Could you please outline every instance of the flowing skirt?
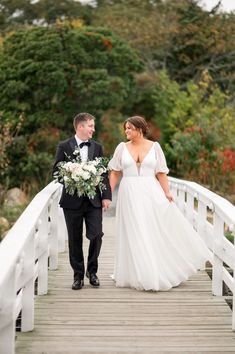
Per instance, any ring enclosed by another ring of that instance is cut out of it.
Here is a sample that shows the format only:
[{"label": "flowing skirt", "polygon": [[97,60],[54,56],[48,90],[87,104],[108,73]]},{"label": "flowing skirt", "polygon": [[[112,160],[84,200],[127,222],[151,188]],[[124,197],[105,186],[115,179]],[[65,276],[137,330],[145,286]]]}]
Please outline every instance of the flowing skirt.
[{"label": "flowing skirt", "polygon": [[117,203],[116,214],[116,241],[115,264],[113,277],[118,287],[131,287],[141,290],[167,290],[178,285],[200,269],[204,269],[206,261],[211,259],[211,254],[204,242],[178,208],[174,202],[170,203],[166,198],[162,189],[156,178],[152,177],[123,177],[120,184]]}]

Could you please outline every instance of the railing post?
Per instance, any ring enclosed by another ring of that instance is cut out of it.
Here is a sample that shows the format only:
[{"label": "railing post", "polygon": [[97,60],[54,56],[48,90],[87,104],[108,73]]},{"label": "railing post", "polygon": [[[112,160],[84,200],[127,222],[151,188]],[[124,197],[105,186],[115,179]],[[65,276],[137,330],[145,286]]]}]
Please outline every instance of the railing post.
[{"label": "railing post", "polygon": [[23,276],[27,282],[22,294],[22,305],[21,326],[21,332],[25,332],[33,330],[34,326],[34,268],[35,252],[34,239],[33,234],[29,239],[27,246],[25,247],[24,264]]},{"label": "railing post", "polygon": [[186,211],[186,215],[189,222],[193,225],[194,213],[194,199],[193,195],[188,192],[187,193],[187,198]]},{"label": "railing post", "polygon": [[43,253],[39,256],[38,261],[38,295],[40,295],[47,294],[48,288],[48,257],[49,253],[48,248],[48,229],[49,225],[48,220],[48,208],[46,208],[46,209],[41,217],[38,224],[39,232],[39,248]]},{"label": "railing post", "polygon": [[207,217],[207,208],[206,204],[204,204],[199,198],[198,205],[198,214],[197,227],[197,231],[204,240],[205,242],[205,228]]},{"label": "railing post", "polygon": [[224,229],[224,223],[223,221],[215,211],[214,216],[214,238],[215,236],[214,243],[214,257],[213,264],[212,285],[212,292],[213,294],[218,296],[222,296],[223,290],[222,276],[223,274],[223,262],[218,255],[220,255],[222,250],[223,245]]},{"label": "railing post", "polygon": [[174,198],[175,202],[176,202],[178,198],[177,193],[177,184],[173,183],[174,182],[169,181],[170,183],[170,189]]},{"label": "railing post", "polygon": [[62,208],[59,207],[58,210],[58,244],[59,252],[64,252],[65,250],[65,241],[67,238],[67,230],[66,226],[63,212]]},{"label": "railing post", "polygon": [[58,202],[58,197],[54,197],[51,202],[49,216],[50,214],[50,219],[51,227],[50,225],[49,244],[49,266],[50,270],[54,270],[58,268],[58,211],[59,207]]},{"label": "railing post", "polygon": [[179,188],[179,192],[178,203],[177,203],[179,208],[183,213],[184,215],[185,211],[184,209],[185,199],[185,194],[184,190],[180,189]]}]

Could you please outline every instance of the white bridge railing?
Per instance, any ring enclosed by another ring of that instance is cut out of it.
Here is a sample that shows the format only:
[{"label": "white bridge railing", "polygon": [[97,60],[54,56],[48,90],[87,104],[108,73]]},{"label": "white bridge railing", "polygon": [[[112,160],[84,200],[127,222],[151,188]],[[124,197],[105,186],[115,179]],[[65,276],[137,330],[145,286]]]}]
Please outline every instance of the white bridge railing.
[{"label": "white bridge railing", "polygon": [[169,177],[170,187],[178,206],[185,216],[198,232],[214,255],[213,259],[212,282],[212,294],[218,296],[223,296],[223,281],[229,288],[233,295],[232,329],[235,330],[235,244],[227,239],[226,235],[230,234],[231,238],[235,238],[235,207],[230,202],[207,189],[196,183]]},{"label": "white bridge railing", "polygon": [[7,235],[0,244],[0,354],[14,354],[15,350],[15,324],[17,318],[21,311],[21,331],[27,332],[33,330],[34,326],[34,305],[35,283],[37,278],[37,294],[40,295],[46,294],[48,289],[48,265],[51,270],[56,269],[58,264],[58,252],[63,251],[65,247],[66,230],[63,215],[60,215],[61,211],[58,203],[61,192],[61,185],[52,182],[37,194],[19,218]]},{"label": "white bridge railing", "polygon": [[[37,295],[47,294],[48,282],[48,265],[51,270],[56,269],[58,264],[58,252],[63,251],[65,247],[65,239],[67,235],[63,216],[58,204],[61,191],[61,185],[52,182],[39,193],[35,197],[22,214],[0,245],[0,354],[15,354],[15,323],[18,316],[21,311],[21,330],[25,332],[33,330],[34,326],[34,305],[35,283],[37,278]],[[212,288],[213,295],[223,296],[223,281],[235,295],[235,246],[224,235],[229,232],[234,235],[235,221],[235,207],[228,201],[196,183],[181,180],[169,177],[171,188],[177,204],[190,222],[203,238],[214,254]],[[235,296],[233,296],[233,302],[232,329],[235,330]],[[228,270],[228,266],[231,270],[232,276]]]}]

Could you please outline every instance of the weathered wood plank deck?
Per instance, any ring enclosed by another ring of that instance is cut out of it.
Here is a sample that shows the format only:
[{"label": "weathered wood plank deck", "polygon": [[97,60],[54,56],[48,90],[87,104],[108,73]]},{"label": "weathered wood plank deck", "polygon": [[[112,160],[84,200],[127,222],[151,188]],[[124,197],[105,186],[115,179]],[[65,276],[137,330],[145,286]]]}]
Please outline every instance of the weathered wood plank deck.
[{"label": "weathered wood plank deck", "polygon": [[99,276],[102,284],[100,288],[91,288],[87,280],[83,289],[79,291],[71,291],[72,274],[68,261],[68,256],[67,252],[60,255],[59,269],[49,273],[49,291],[48,295],[36,297],[35,322],[35,328],[33,332],[27,333],[17,333],[16,354],[74,354],[105,353],[116,354],[120,353],[193,354],[211,353],[216,354],[235,353],[235,334],[231,330],[231,311],[223,298],[211,296],[211,281],[205,272],[200,272],[178,287],[166,292],[142,292],[131,289],[116,288],[110,277],[112,272],[114,255],[113,217],[104,217],[104,224],[105,234],[100,259]]}]

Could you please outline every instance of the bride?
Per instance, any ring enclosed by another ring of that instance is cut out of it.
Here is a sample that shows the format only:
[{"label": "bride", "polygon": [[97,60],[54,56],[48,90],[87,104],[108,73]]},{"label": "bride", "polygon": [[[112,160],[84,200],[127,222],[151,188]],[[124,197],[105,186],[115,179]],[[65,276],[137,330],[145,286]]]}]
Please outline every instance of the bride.
[{"label": "bride", "polygon": [[131,287],[140,290],[167,290],[179,284],[199,269],[204,267],[205,261],[211,258],[210,252],[200,237],[177,207],[170,192],[167,177],[168,170],[163,152],[158,142],[152,142],[146,138],[148,128],[145,119],[138,116],[128,118],[123,124],[128,143],[121,142],[116,148],[113,157],[109,164],[110,172],[110,184],[113,192],[121,176],[116,209],[116,245],[114,273],[113,277],[118,287]]}]

